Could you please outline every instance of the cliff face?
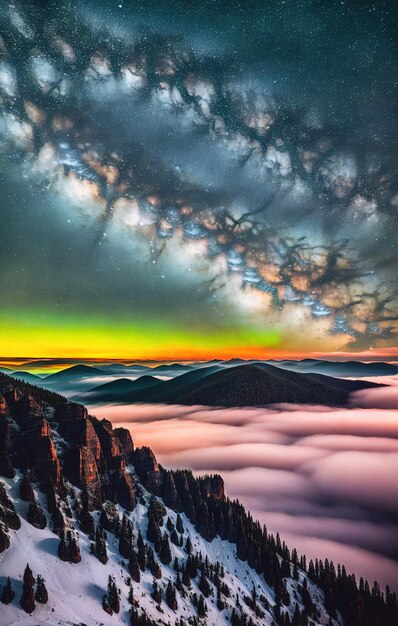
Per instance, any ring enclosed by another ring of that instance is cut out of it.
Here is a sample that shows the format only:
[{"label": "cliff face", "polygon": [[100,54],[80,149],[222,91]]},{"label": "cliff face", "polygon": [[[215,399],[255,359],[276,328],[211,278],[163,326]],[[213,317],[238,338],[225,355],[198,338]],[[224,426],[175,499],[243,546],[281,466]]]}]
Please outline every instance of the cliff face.
[{"label": "cliff face", "polygon": [[[134,465],[134,472],[145,488],[152,493],[163,498],[165,503],[175,511],[184,512],[206,538],[212,539],[216,533],[213,508],[217,502],[225,500],[223,480],[218,476],[195,479],[189,471],[172,472],[164,470],[158,463],[152,451],[146,447],[135,449],[129,430],[122,428],[113,429],[111,422],[90,417],[85,407],[0,374],[0,468],[3,475],[11,477],[18,468],[33,481],[38,481],[43,492],[62,495],[68,482],[83,490],[85,501],[81,514],[84,524],[90,526],[89,511],[100,507],[106,501],[118,503],[129,511],[133,510],[137,501],[135,483],[129,467]],[[61,512],[52,494],[56,527],[63,526]]]},{"label": "cliff face", "polygon": [[134,447],[129,432],[119,428],[119,437],[114,431],[110,422],[106,420],[100,421],[89,416],[86,408],[56,395],[15,380],[5,375],[0,375],[0,473],[8,478],[14,476],[16,468],[32,474],[34,480],[39,480],[42,491],[47,492],[52,485],[58,490],[62,488],[66,479],[86,492],[88,510],[99,506],[107,499],[118,501],[131,511],[135,505],[134,483],[124,467],[131,460]]},{"label": "cliff face", "polygon": [[128,462],[132,461],[134,452],[134,445],[132,440],[131,435],[129,430],[125,428],[120,427],[113,430],[115,434],[119,440],[124,453]]}]

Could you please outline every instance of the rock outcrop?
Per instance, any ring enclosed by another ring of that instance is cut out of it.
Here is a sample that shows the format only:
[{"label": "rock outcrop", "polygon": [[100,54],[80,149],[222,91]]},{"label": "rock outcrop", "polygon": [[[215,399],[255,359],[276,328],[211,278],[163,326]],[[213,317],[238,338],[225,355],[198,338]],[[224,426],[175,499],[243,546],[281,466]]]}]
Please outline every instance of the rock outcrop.
[{"label": "rock outcrop", "polygon": [[89,508],[96,508],[103,502],[103,490],[96,461],[90,449],[81,444],[76,444],[70,449],[65,458],[64,469],[67,478],[74,484],[82,488],[85,488],[89,497]]},{"label": "rock outcrop", "polygon": [[104,419],[100,421],[95,418],[91,418],[92,423],[101,445],[101,449],[105,458],[107,468],[110,470],[118,468],[120,460],[124,458],[124,453],[120,441],[113,430],[112,423]]},{"label": "rock outcrop", "polygon": [[119,427],[114,429],[114,433],[119,440],[121,446],[126,458],[126,462],[129,463],[133,461],[134,455],[134,446],[132,438],[129,430],[123,427]]},{"label": "rock outcrop", "polygon": [[135,508],[136,504],[135,490],[133,480],[130,474],[125,470],[124,463],[121,463],[120,468],[114,472],[112,479],[112,483],[114,490],[116,500],[128,511],[131,511]]},{"label": "rock outcrop", "polygon": [[136,448],[134,453],[133,462],[135,470],[141,481],[146,488],[157,495],[161,495],[162,491],[163,479],[162,473],[157,461],[151,449],[147,447]]}]

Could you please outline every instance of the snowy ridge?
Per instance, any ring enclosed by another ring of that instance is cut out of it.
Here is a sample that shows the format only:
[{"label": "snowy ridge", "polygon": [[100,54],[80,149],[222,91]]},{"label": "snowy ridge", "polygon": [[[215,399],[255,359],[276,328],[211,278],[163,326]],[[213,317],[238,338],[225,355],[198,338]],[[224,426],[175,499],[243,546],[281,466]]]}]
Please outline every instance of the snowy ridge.
[{"label": "snowy ridge", "polygon": [[[10,577],[16,596],[10,605],[0,605],[0,626],[7,626],[47,624],[51,626],[130,624],[129,582],[130,576],[126,560],[119,553],[118,540],[112,532],[107,533],[108,562],[104,566],[90,551],[91,539],[81,531],[76,518],[69,520],[70,527],[74,529],[79,538],[81,563],[73,564],[62,561],[58,556],[59,537],[47,527],[43,529],[34,528],[26,519],[28,504],[18,497],[20,473],[15,478],[4,480],[9,495],[21,520],[21,528],[17,531],[10,531],[10,547],[0,555],[0,581],[5,584],[6,576]],[[217,609],[215,585],[209,581],[212,594],[207,600],[207,617],[199,622],[212,626],[226,626],[231,624],[231,611],[237,605],[237,595],[242,608],[241,612],[257,626],[270,626],[276,623],[272,608],[275,603],[275,593],[266,583],[263,577],[237,558],[236,546],[217,538],[210,543],[201,537],[183,513],[184,542],[189,535],[193,548],[193,553],[200,553],[214,565],[218,560],[225,568],[224,581],[230,589],[230,598],[223,597],[226,607],[222,612]],[[195,592],[199,595],[198,578],[191,581],[192,588],[185,591],[185,598],[177,591],[178,608],[175,612],[167,606],[164,594],[160,609],[151,596],[153,577],[150,571],[146,570],[141,573],[141,583],[133,583],[134,596],[139,605],[156,624],[173,626],[183,619],[184,623],[192,623],[197,610],[190,599]],[[28,562],[34,575],[41,574],[45,580],[50,601],[45,605],[36,604],[34,612],[30,615],[24,612],[19,604],[22,588],[22,574]],[[135,542],[140,530],[145,540],[148,522],[148,506],[150,494],[142,488],[143,496],[133,512],[128,515],[134,526]],[[319,625],[342,624],[342,620],[332,621],[324,608],[324,593],[307,579],[308,588],[319,615],[318,621],[310,620],[309,624]],[[107,592],[109,575],[114,577],[120,592],[120,613],[110,616],[102,609],[102,598]],[[164,592],[170,579],[174,584],[177,576],[173,566],[175,556],[181,562],[188,557],[184,549],[171,543],[172,561],[170,565],[161,564],[162,578],[157,582]],[[293,602],[283,610],[292,618],[296,601],[302,610],[299,587],[306,575],[299,569],[299,582],[289,578],[286,585]],[[250,597],[255,586],[261,618],[245,603],[244,597]],[[36,498],[50,520],[46,506],[45,497],[35,488]],[[175,524],[177,514],[166,506],[166,517]],[[72,509],[74,502],[71,496],[66,496]],[[120,517],[125,510],[117,504]],[[93,516],[99,521],[99,510]]]}]

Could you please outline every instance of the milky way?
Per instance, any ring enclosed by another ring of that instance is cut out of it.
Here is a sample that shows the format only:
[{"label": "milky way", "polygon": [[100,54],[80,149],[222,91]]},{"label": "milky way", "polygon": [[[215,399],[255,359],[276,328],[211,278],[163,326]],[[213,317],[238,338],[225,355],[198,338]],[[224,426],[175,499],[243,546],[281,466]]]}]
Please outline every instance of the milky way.
[{"label": "milky way", "polygon": [[[253,310],[258,323],[273,329],[291,324],[297,333],[305,331],[337,348],[364,349],[370,347],[396,345],[398,291],[395,284],[398,200],[393,72],[397,57],[388,23],[390,15],[384,3],[357,8],[347,2],[317,10],[311,3],[275,3],[274,8],[262,9],[262,3],[205,3],[191,14],[184,4],[169,13],[166,4],[117,3],[2,2],[0,52],[0,143],[6,190],[18,181],[33,191],[32,203],[18,209],[18,227],[49,218],[39,207],[58,197],[57,211],[84,228],[77,248],[70,247],[70,255],[82,252],[82,270],[90,277],[90,263],[105,248],[113,266],[131,272],[124,259],[134,258],[135,272],[145,271],[143,293],[164,279],[170,292],[177,292],[178,276],[191,271],[198,276],[191,305],[210,310],[216,319],[225,316],[232,306],[249,325]],[[9,258],[16,218],[11,201],[3,211],[11,227],[6,254]],[[48,240],[62,241],[62,229],[54,216],[56,226],[48,231]],[[352,26],[351,36],[337,30],[344,19]],[[114,271],[100,278],[114,287]],[[161,270],[164,256],[167,260],[168,275]],[[216,5],[225,18],[223,32]],[[62,277],[62,261],[56,269]]]}]

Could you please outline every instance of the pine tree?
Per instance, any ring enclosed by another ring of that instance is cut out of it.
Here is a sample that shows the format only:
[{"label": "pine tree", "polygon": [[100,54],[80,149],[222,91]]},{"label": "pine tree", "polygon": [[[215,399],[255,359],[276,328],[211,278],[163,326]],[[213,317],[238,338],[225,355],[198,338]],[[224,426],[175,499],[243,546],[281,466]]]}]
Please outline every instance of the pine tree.
[{"label": "pine tree", "polygon": [[253,582],[252,591],[252,599],[254,606],[257,602],[257,593],[256,588]]},{"label": "pine tree", "polygon": [[120,530],[119,541],[119,551],[122,556],[126,558],[129,558],[132,549],[133,533],[133,528],[128,516],[124,513]]},{"label": "pine tree", "polygon": [[161,542],[159,556],[162,563],[166,565],[169,565],[172,559],[172,557],[168,536],[164,534]]},{"label": "pine tree", "polygon": [[175,529],[173,529],[172,533],[171,531],[170,539],[173,544],[177,546],[180,546],[180,540],[178,535]]},{"label": "pine tree", "polygon": [[129,560],[129,571],[134,582],[139,583],[141,577],[140,573],[140,569],[136,552],[132,549]]},{"label": "pine tree", "polygon": [[153,589],[151,595],[154,600],[156,603],[157,604],[161,604],[162,598],[161,591],[156,581],[154,579],[153,584]]},{"label": "pine tree", "polygon": [[48,601],[48,595],[47,588],[46,590],[44,579],[39,574],[37,577],[37,584],[35,596],[36,601],[42,604],[46,604]]},{"label": "pine tree", "polygon": [[314,615],[315,610],[315,606],[313,602],[310,594],[308,588],[307,580],[308,579],[304,578],[303,584],[301,592],[302,598],[302,602],[306,611],[310,616]]},{"label": "pine tree", "polygon": [[207,598],[209,597],[211,593],[211,589],[208,581],[203,571],[202,571],[199,582],[199,588],[204,597]]},{"label": "pine tree", "polygon": [[29,523],[35,527],[40,529],[44,529],[47,524],[47,519],[43,511],[33,496],[30,502],[28,509],[26,518]]},{"label": "pine tree", "polygon": [[28,613],[32,613],[35,607],[35,599],[34,597],[33,586],[35,582],[32,572],[28,563],[24,571],[23,582],[23,588],[20,603],[21,607]]},{"label": "pine tree", "polygon": [[135,598],[134,593],[133,586],[130,586],[128,598],[129,603],[134,607],[137,607],[139,604],[138,600]]},{"label": "pine tree", "polygon": [[190,578],[192,579],[196,578],[197,574],[197,563],[195,557],[192,555],[190,555],[187,560],[186,565],[186,567],[188,570]]},{"label": "pine tree", "polygon": [[186,564],[183,568],[182,573],[182,584],[189,589],[191,588],[191,579],[189,573],[189,571],[187,566]]},{"label": "pine tree", "polygon": [[197,608],[197,613],[199,618],[203,618],[206,616],[207,612],[207,608],[205,600],[203,595],[201,594],[198,601]]},{"label": "pine tree", "polygon": [[120,599],[119,595],[120,593],[116,585],[115,579],[111,576],[109,576],[108,583],[108,599],[109,605],[114,613],[119,613],[120,609]]},{"label": "pine tree", "polygon": [[107,564],[108,558],[105,537],[105,531],[100,526],[96,528],[95,537],[95,543],[92,550],[102,564]]},{"label": "pine tree", "polygon": [[147,553],[147,566],[151,572],[153,576],[157,579],[161,579],[162,576],[162,572],[160,567],[154,556],[154,554],[152,548],[148,548]]},{"label": "pine tree", "polygon": [[149,508],[148,515],[147,540],[155,544],[159,543],[161,539],[161,533],[159,525],[159,518],[155,511],[151,508]]},{"label": "pine tree", "polygon": [[187,554],[191,554],[192,552],[192,544],[190,538],[188,537],[186,541],[185,547],[185,551]]},{"label": "pine tree", "polygon": [[7,604],[11,603],[15,596],[15,594],[12,588],[11,581],[9,577],[8,576],[6,584],[3,587],[2,591],[1,600],[2,603],[7,605]]},{"label": "pine tree", "polygon": [[113,614],[112,608],[110,607],[108,599],[106,595],[104,595],[102,601],[102,606],[105,612],[112,616]]},{"label": "pine tree", "polygon": [[176,593],[175,589],[171,581],[169,581],[167,586],[166,593],[166,600],[168,607],[174,611],[177,610],[177,606]]},{"label": "pine tree", "polygon": [[142,536],[141,532],[139,532],[137,543],[138,552],[137,557],[138,563],[141,570],[144,571],[146,567],[147,558],[146,551],[146,546]]},{"label": "pine tree", "polygon": [[299,607],[297,603],[295,604],[295,608],[292,620],[292,626],[301,626],[301,615]]},{"label": "pine tree", "polygon": [[179,513],[177,516],[176,523],[176,527],[177,531],[181,534],[184,532],[184,528],[181,516]]},{"label": "pine tree", "polygon": [[225,607],[225,604],[222,598],[220,588],[217,588],[217,607],[219,611],[223,611]]}]

